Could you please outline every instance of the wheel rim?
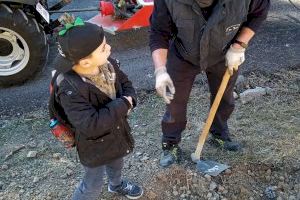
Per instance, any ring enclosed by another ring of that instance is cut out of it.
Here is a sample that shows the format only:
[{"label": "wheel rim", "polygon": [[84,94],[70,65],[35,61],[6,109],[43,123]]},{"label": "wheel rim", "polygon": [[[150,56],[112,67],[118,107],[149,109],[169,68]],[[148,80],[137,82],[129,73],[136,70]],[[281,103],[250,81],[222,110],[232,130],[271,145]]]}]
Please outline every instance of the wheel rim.
[{"label": "wheel rim", "polygon": [[0,27],[0,43],[2,47],[0,49],[0,76],[8,76],[16,74],[25,68],[29,60],[30,54],[29,48],[26,42],[23,38],[23,37],[14,31],[11,30],[3,27]]}]

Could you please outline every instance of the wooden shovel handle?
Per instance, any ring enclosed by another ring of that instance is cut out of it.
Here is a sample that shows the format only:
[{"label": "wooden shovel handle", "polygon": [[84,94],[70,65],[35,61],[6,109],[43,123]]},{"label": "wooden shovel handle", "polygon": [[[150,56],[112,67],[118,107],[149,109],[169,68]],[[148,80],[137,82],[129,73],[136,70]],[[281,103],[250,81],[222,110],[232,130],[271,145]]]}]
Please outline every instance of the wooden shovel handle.
[{"label": "wooden shovel handle", "polygon": [[219,106],[221,100],[230,78],[230,74],[228,69],[227,69],[223,77],[222,81],[215,98],[210,110],[209,114],[204,127],[198,141],[197,147],[195,153],[196,158],[199,159],[205,142],[207,138],[209,131],[215,116],[217,110]]}]

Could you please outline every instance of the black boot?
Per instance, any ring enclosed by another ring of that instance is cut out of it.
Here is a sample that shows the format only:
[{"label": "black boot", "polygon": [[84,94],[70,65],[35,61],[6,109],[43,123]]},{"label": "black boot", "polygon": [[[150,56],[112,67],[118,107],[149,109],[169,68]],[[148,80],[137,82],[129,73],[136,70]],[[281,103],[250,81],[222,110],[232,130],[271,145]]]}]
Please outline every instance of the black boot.
[{"label": "black boot", "polygon": [[211,143],[216,146],[223,149],[230,151],[241,151],[242,149],[241,145],[237,142],[236,141],[232,141],[230,137],[223,138],[218,134],[212,133],[212,136]]},{"label": "black boot", "polygon": [[175,163],[179,163],[179,160],[180,162],[182,152],[180,148],[177,144],[174,144],[162,143],[163,154],[162,152],[160,160],[160,165],[163,167],[168,167],[173,164]]}]

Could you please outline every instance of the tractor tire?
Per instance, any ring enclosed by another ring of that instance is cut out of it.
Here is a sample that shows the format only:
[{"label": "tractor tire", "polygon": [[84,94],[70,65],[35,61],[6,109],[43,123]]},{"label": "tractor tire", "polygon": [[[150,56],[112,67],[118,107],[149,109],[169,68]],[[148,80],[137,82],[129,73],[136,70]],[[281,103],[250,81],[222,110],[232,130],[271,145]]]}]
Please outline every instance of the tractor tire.
[{"label": "tractor tire", "polygon": [[13,10],[4,4],[0,4],[0,86],[9,86],[23,83],[25,81],[31,78],[38,72],[42,70],[47,60],[49,48],[47,37],[41,25],[39,25],[34,17],[27,15],[20,9]]}]

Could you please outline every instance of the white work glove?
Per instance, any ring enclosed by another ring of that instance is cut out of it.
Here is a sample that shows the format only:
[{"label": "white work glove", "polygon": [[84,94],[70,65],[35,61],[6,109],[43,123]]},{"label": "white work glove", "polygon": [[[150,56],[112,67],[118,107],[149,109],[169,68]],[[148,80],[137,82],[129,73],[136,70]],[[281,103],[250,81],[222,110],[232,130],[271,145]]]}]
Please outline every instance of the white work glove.
[{"label": "white work glove", "polygon": [[232,75],[234,70],[238,70],[238,68],[245,60],[245,48],[236,48],[231,45],[227,52],[225,56],[225,65],[228,67],[230,75]]},{"label": "white work glove", "polygon": [[166,67],[162,67],[155,70],[156,81],[156,85],[155,85],[158,95],[162,97],[164,99],[165,103],[170,104],[174,97],[175,92],[175,88],[172,80],[167,72]]}]

